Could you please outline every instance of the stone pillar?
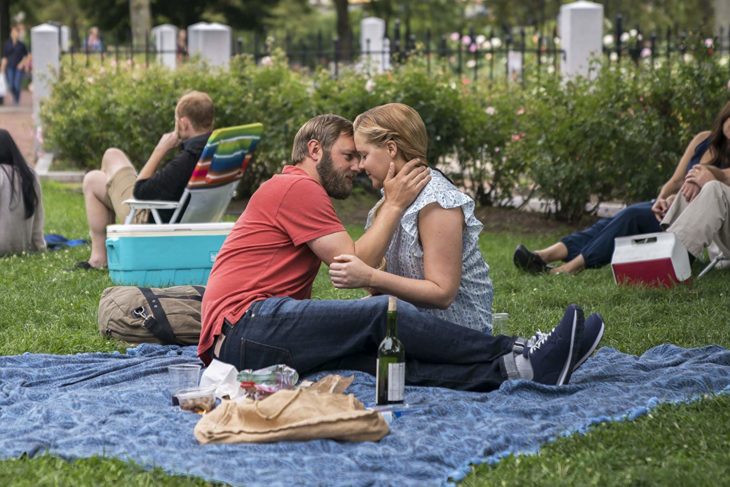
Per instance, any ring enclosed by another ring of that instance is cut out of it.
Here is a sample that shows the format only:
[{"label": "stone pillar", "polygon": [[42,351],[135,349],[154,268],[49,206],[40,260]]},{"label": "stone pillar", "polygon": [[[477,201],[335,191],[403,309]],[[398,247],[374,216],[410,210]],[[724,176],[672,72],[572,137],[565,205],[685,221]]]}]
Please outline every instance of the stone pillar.
[{"label": "stone pillar", "polygon": [[178,30],[175,26],[168,24],[164,24],[155,27],[151,30],[154,41],[155,48],[157,52],[157,62],[173,70],[176,66],[177,38]]},{"label": "stone pillar", "polygon": [[217,23],[211,23],[199,22],[188,27],[188,48],[190,56],[198,55],[206,62],[212,66],[228,67],[231,55],[231,27]]},{"label": "stone pillar", "polygon": [[390,68],[390,48],[389,43],[385,37],[385,20],[374,17],[366,17],[361,22],[361,36],[360,43],[362,52],[361,61],[363,68],[375,73],[379,73]]},{"label": "stone pillar", "polygon": [[[726,35],[730,26],[730,0],[714,0],[713,4],[714,8],[714,34],[719,34],[721,27]],[[725,40],[721,40],[721,42]]]},{"label": "stone pillar", "polygon": [[577,76],[595,77],[596,73],[595,69],[589,72],[591,58],[600,58],[602,50],[603,26],[603,5],[586,1],[579,1],[574,3],[563,5],[560,10],[559,22],[559,33],[561,41],[561,48],[565,51],[565,56],[561,61],[561,74],[566,78],[573,78]]},{"label": "stone pillar", "polygon": [[40,126],[40,105],[50,95],[53,83],[60,67],[59,27],[48,24],[42,24],[31,28],[33,87],[33,116],[36,126]]},{"label": "stone pillar", "polygon": [[62,24],[61,29],[61,52],[69,52],[70,44],[70,30],[68,26]]}]

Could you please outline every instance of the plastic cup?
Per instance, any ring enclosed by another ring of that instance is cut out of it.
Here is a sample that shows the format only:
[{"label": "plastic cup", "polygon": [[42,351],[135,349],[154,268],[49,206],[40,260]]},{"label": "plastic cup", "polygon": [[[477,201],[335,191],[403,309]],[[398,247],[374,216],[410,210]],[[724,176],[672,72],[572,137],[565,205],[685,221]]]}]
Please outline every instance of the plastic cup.
[{"label": "plastic cup", "polygon": [[201,366],[198,364],[176,364],[168,366],[168,375],[169,379],[168,384],[168,389],[174,401],[174,397],[177,392],[185,389],[189,389],[198,387]]},{"label": "plastic cup", "polygon": [[494,336],[501,335],[509,335],[509,313],[505,312],[500,312],[498,313],[493,313],[492,327],[492,331]]}]

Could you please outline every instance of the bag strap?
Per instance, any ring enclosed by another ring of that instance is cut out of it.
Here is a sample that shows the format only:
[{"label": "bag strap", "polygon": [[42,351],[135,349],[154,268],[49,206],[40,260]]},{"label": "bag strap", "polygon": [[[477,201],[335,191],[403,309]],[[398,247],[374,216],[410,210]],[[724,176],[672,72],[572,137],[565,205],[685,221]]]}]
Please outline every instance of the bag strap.
[{"label": "bag strap", "polygon": [[205,287],[203,286],[192,286],[198,293],[199,294],[201,298],[203,298]]},{"label": "bag strap", "polygon": [[149,304],[153,317],[146,318],[143,323],[144,327],[163,343],[168,344],[185,345],[177,337],[173,330],[157,296],[153,293],[151,288],[138,288]]}]

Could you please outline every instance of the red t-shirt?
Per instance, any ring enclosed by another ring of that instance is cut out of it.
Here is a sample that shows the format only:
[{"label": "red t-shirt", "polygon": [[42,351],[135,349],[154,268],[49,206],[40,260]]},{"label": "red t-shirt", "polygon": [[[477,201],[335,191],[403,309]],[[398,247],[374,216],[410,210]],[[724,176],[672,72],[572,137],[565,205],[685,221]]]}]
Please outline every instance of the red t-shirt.
[{"label": "red t-shirt", "polygon": [[311,240],[345,230],[335,211],[331,201],[323,187],[303,170],[294,166],[285,166],[282,172],[261,185],[251,198],[246,208],[222,246],[211,272],[202,303],[202,329],[197,354],[207,362],[210,358],[207,353],[220,333],[224,319],[234,325],[254,301],[276,296],[303,299],[311,298],[312,285],[321,264],[320,260],[307,244]]}]

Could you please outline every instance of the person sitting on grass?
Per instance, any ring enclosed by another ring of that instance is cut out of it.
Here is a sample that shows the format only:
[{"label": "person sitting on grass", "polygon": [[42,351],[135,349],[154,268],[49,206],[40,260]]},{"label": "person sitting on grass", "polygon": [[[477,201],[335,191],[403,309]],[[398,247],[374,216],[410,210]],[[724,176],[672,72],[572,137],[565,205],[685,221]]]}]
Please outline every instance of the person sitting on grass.
[{"label": "person sitting on grass", "polygon": [[28,251],[40,251],[46,248],[43,232],[44,220],[44,214],[41,191],[36,173],[26,162],[9,132],[4,129],[0,129],[0,256]]},{"label": "person sitting on grass", "polygon": [[[122,202],[133,197],[144,200],[179,200],[183,193],[213,128],[214,120],[214,108],[212,100],[206,93],[191,91],[180,98],[175,109],[174,130],[162,135],[151,155],[138,174],[128,157],[121,149],[108,148],[102,157],[101,169],[88,172],[83,179],[83,191],[91,241],[91,253],[89,259],[78,263],[77,268],[103,268],[107,266],[106,239],[106,226],[115,222],[124,222],[130,211],[130,207]],[[153,222],[152,215],[143,211],[136,213],[134,223]],[[178,148],[177,154],[158,170],[163,159],[173,148]],[[170,221],[173,210],[159,210],[162,221]]]},{"label": "person sitting on grass", "polygon": [[[301,127],[294,140],[291,164],[258,188],[221,248],[210,275],[202,305],[202,331],[197,353],[208,364],[213,357],[241,369],[258,369],[281,362],[305,374],[322,370],[353,369],[374,374],[378,346],[384,335],[388,295],[358,300],[311,300],[312,285],[322,262],[332,266],[337,256],[353,255],[369,266],[378,266],[404,213],[431,179],[429,173],[419,160],[405,161],[406,154],[399,150],[383,177],[384,199],[367,232],[354,243],[336,214],[330,198],[346,198],[352,190],[352,180],[359,171],[359,159],[351,122],[332,114],[315,117]],[[491,391],[507,379],[522,378],[556,386],[566,383],[577,366],[592,353],[598,340],[584,330],[604,330],[600,315],[591,315],[590,321],[601,321],[601,326],[586,328],[582,308],[570,304],[559,323],[550,333],[527,340],[504,336],[494,337],[424,312],[408,301],[398,300],[398,334],[406,350],[406,384],[449,387],[462,390]]]},{"label": "person sitting on grass", "polygon": [[[724,164],[722,169],[709,165],[695,167],[687,173],[686,182],[699,189],[688,198],[682,192],[675,198],[661,223],[666,231],[674,233],[693,257],[701,259],[706,248],[715,243],[721,255],[730,258],[730,164]],[[725,145],[730,135],[730,117],[723,126]],[[729,158],[726,144],[721,153],[727,163]]]},{"label": "person sitting on grass", "polygon": [[[330,267],[330,276],[336,288],[368,288],[379,294],[391,294],[417,305],[420,311],[434,315],[450,322],[481,331],[491,331],[493,290],[488,267],[479,249],[479,235],[483,225],[474,215],[475,203],[438,170],[430,169],[431,180],[414,201],[405,211],[388,245],[383,270],[372,269],[354,255],[336,256]],[[419,159],[426,167],[428,136],[419,114],[411,107],[396,102],[373,108],[358,116],[354,123],[354,141],[360,157],[359,169],[367,174],[375,188],[382,189],[391,164],[395,164],[396,174],[402,170],[406,160]],[[381,199],[369,213],[366,229],[370,227],[385,199]]]},{"label": "person sitting on grass", "polygon": [[[664,184],[655,200],[633,204],[622,210],[613,217],[601,219],[589,228],[576,232],[545,248],[532,252],[521,244],[517,246],[513,256],[514,265],[520,269],[532,273],[577,273],[586,268],[598,268],[610,263],[613,254],[615,238],[647,233],[654,233],[662,231],[660,224],[675,197],[680,193],[688,203],[698,194],[700,188],[694,179],[685,179],[695,167],[705,167],[724,168],[730,165],[726,151],[730,132],[726,133],[723,128],[730,117],[730,103],[727,103],[719,113],[711,131],[704,131],[697,134],[688,145],[671,178]],[[550,263],[561,260],[566,263],[551,268]]]}]

